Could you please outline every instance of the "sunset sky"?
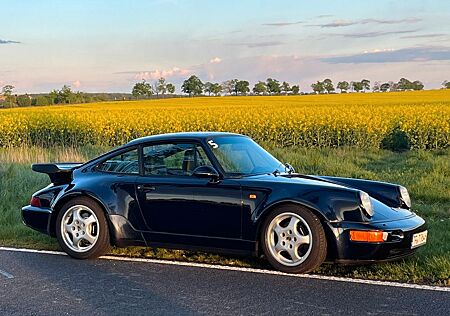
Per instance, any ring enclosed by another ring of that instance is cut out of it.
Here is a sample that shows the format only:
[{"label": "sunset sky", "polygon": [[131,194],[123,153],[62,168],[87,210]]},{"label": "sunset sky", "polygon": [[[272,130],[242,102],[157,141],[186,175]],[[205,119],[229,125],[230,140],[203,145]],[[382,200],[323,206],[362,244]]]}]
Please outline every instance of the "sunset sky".
[{"label": "sunset sky", "polygon": [[443,80],[450,80],[450,1],[324,1],[205,1],[195,0],[187,1],[169,0],[147,1],[0,1],[1,8],[0,27],[0,87],[6,84],[14,84],[18,93],[46,92],[67,83],[75,90],[91,92],[130,92],[133,84],[142,79],[152,81],[162,76],[178,85],[191,74],[196,74],[204,81],[222,81],[234,78],[249,80],[252,86],[256,81],[270,77],[300,85],[302,91],[309,91],[311,82],[330,77],[333,81],[346,80],[396,81],[403,76],[411,80],[422,80],[426,89],[439,88]]}]

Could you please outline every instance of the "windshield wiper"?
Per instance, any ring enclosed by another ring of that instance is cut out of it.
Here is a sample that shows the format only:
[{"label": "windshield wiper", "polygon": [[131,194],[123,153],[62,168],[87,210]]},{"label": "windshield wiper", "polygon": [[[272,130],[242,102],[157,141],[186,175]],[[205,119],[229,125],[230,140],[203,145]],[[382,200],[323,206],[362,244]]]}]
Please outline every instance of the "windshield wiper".
[{"label": "windshield wiper", "polygon": [[276,169],[271,173],[275,176],[276,176],[280,174],[281,172],[277,169]]}]

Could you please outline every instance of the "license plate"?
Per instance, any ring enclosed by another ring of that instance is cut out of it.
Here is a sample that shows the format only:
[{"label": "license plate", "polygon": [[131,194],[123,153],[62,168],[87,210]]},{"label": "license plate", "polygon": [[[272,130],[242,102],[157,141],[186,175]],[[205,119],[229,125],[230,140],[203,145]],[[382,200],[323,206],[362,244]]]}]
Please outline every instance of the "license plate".
[{"label": "license plate", "polygon": [[423,245],[427,242],[427,231],[425,231],[418,233],[414,234],[412,238],[411,247],[412,249]]}]

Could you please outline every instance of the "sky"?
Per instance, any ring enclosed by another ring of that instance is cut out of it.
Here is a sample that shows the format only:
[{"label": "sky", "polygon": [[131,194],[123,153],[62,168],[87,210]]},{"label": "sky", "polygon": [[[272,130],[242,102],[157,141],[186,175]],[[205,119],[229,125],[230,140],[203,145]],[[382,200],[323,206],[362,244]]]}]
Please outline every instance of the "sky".
[{"label": "sky", "polygon": [[450,0],[425,1],[421,0],[397,1],[341,1],[337,0],[295,1],[250,1],[240,0],[216,1],[190,0],[104,1],[92,0],[64,1],[0,0],[0,86],[11,84],[16,87],[16,93],[32,93],[47,92],[66,84],[77,90],[89,92],[130,92],[134,83],[144,79],[151,82],[162,76],[178,86],[193,73],[205,81],[221,82],[233,78],[248,80],[251,84],[269,77],[299,85],[302,91],[311,91],[310,83],[328,78],[336,82],[343,80],[397,81],[402,77],[423,82],[426,89],[439,88],[444,80],[450,80]]}]

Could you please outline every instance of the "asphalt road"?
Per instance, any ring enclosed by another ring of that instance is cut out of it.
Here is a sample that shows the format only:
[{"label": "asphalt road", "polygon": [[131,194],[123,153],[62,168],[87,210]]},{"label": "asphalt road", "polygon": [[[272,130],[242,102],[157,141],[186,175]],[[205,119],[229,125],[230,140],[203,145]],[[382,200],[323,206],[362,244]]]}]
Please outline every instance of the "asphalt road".
[{"label": "asphalt road", "polygon": [[238,271],[230,271],[195,267],[150,263],[105,260],[77,261],[66,256],[43,254],[14,252],[1,250],[0,255],[0,315],[155,315],[159,314],[194,315],[198,314],[217,315],[275,315],[341,315],[450,315],[450,292],[443,292],[426,290],[303,278]]}]

